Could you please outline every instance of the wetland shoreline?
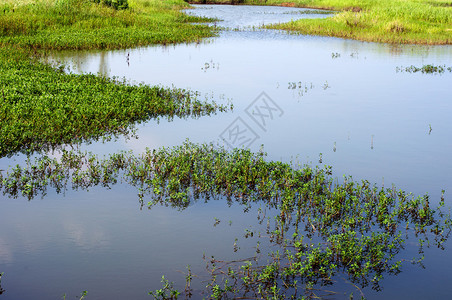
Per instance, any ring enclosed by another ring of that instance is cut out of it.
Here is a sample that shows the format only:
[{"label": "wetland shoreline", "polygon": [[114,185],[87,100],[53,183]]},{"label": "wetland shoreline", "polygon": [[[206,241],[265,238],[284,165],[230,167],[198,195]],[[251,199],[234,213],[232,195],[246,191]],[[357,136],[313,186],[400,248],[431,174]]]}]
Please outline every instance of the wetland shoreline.
[{"label": "wetland shoreline", "polygon": [[269,25],[265,28],[285,30],[292,33],[335,37],[373,42],[396,44],[450,45],[452,44],[452,18],[451,7],[444,5],[442,0],[429,1],[377,1],[366,0],[358,2],[350,0],[296,0],[292,1],[274,0],[247,0],[241,1],[211,0],[207,1],[201,0],[190,0],[189,3],[200,4],[266,5],[330,10],[336,12],[334,17],[318,20],[300,20],[287,23]]}]

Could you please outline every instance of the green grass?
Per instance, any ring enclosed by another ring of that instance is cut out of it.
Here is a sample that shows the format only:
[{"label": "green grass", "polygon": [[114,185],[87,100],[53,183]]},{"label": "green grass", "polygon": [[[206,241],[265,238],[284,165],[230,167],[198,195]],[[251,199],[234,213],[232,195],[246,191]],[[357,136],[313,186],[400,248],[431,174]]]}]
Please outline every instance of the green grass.
[{"label": "green grass", "polygon": [[[316,8],[333,10],[338,12],[335,16],[325,19],[312,19],[300,20],[284,24],[269,25],[268,28],[286,30],[296,33],[336,37],[376,42],[412,44],[452,44],[452,7],[450,1],[442,0],[363,0],[359,1],[353,0],[244,0],[244,4],[277,5],[312,8]],[[223,3],[228,1],[220,0],[209,2]]]},{"label": "green grass", "polygon": [[117,10],[110,7],[87,0],[69,0],[47,1],[43,0],[32,3],[20,5],[0,4],[0,33],[0,45],[15,45],[23,48],[44,49],[103,49],[122,48],[153,44],[162,44],[198,41],[202,38],[213,35],[213,31],[206,26],[189,24],[191,22],[200,22],[200,18],[188,16],[179,10],[184,7],[184,1],[130,1],[129,9]]}]

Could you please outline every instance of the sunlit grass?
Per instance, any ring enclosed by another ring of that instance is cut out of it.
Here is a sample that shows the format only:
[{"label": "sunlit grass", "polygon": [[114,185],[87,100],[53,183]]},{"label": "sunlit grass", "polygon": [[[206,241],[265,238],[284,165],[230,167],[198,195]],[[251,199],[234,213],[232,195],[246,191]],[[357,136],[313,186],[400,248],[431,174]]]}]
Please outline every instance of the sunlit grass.
[{"label": "sunlit grass", "polygon": [[[322,19],[303,19],[284,24],[269,25],[268,28],[287,30],[296,33],[315,35],[330,36],[377,42],[423,44],[452,44],[452,6],[450,1],[440,0],[382,0],[378,1],[368,0],[357,1],[352,0],[245,0],[243,4],[276,5],[299,7],[328,9],[340,12],[330,18]],[[224,2],[224,0],[208,2]]]},{"label": "sunlit grass", "polygon": [[189,24],[194,21],[199,22],[200,18],[188,16],[179,10],[188,5],[182,1],[150,1],[140,0],[130,1],[130,8],[122,10],[117,10],[101,4],[97,4],[87,0],[61,0],[57,1],[44,0],[36,2],[19,4],[0,3],[0,11],[4,11],[0,16],[0,44],[39,49],[106,49],[132,47],[151,44],[163,44],[198,41],[202,38],[213,35],[212,29],[206,26]]}]

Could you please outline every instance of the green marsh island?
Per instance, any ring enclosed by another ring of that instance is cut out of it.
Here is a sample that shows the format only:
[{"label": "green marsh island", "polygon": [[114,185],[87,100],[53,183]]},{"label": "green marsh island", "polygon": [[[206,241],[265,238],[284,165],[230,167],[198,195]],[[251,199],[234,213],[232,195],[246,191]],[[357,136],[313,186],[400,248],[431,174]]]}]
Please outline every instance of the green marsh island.
[{"label": "green marsh island", "polygon": [[448,280],[452,269],[451,234],[452,146],[452,91],[452,2],[444,0],[367,1],[337,0],[194,0],[0,0],[0,299],[396,299],[446,298],[452,293]]}]

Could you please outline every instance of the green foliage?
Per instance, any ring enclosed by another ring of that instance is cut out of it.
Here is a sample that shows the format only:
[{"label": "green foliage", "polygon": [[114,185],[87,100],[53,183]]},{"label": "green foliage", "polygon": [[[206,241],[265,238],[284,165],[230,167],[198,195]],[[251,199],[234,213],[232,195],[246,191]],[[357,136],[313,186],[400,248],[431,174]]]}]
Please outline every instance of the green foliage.
[{"label": "green foliage", "polygon": [[134,124],[161,117],[197,117],[227,110],[225,106],[199,101],[195,92],[144,85],[133,86],[124,81],[91,75],[64,74],[63,68],[55,69],[31,59],[15,58],[12,50],[0,49],[0,56],[0,125],[0,157],[18,152],[32,152],[43,148],[50,149],[65,143],[75,143],[109,136],[128,135],[133,132]]},{"label": "green foliage", "polygon": [[[101,1],[111,5],[100,5],[84,0],[64,0],[50,1],[42,0],[0,4],[0,46],[0,124],[0,157],[18,152],[30,152],[44,148],[49,149],[62,144],[97,139],[106,135],[130,134],[134,123],[146,121],[152,118],[209,114],[226,108],[212,103],[204,103],[195,99],[196,95],[188,91],[141,85],[132,87],[123,81],[90,75],[64,74],[64,65],[55,69],[38,62],[41,57],[36,49],[101,49],[122,48],[143,45],[195,41],[213,34],[212,30],[206,26],[189,24],[194,21],[204,21],[200,18],[187,16],[175,8],[184,6],[182,1],[176,0],[171,3],[134,1],[134,9],[117,9],[127,7],[129,2],[121,0]],[[29,54],[26,49],[35,49]]]},{"label": "green foliage", "polygon": [[161,281],[163,285],[163,289],[158,289],[154,291],[149,292],[148,294],[154,297],[154,299],[168,300],[176,300],[181,293],[177,290],[173,288],[173,283],[168,281],[163,275]]},{"label": "green foliage", "polygon": [[441,74],[447,72],[445,71],[452,72],[452,67],[446,67],[446,65],[438,65],[438,66],[427,64],[429,65],[424,65],[421,67],[417,67],[413,65],[409,67],[397,67],[396,70],[398,72],[402,72],[415,73],[420,72],[424,74]]},{"label": "green foliage", "polygon": [[[158,1],[137,1],[128,9],[118,9],[84,0],[59,0],[50,2],[42,1],[20,5],[13,8],[10,4],[0,4],[0,11],[4,11],[0,16],[0,45],[11,45],[22,48],[45,49],[108,49],[132,47],[154,44],[164,44],[199,41],[200,39],[214,34],[214,29],[204,25],[195,25],[191,22],[205,22],[203,18],[188,16],[175,8],[182,7],[184,2],[179,0],[174,4]],[[114,5],[123,6],[128,2],[119,1],[109,1]]]}]

